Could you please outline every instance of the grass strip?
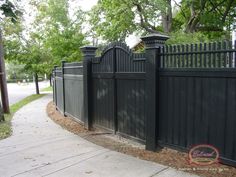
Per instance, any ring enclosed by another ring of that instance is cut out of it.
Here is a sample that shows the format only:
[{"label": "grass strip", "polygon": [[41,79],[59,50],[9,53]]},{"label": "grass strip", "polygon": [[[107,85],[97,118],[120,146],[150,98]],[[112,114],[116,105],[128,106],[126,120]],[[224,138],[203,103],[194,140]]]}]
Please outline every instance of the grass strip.
[{"label": "grass strip", "polygon": [[41,95],[33,94],[35,95],[31,95],[16,103],[10,106],[10,110],[11,112],[10,114],[6,114],[4,115],[5,117],[5,121],[1,122],[0,123],[0,139],[2,139],[6,138],[10,136],[12,131],[11,126],[11,121],[14,114],[21,108],[27,104],[31,102],[44,96],[46,94],[39,94]]},{"label": "grass strip", "polygon": [[52,87],[50,85],[49,87],[41,89],[40,91],[42,92],[46,92],[53,91]]}]

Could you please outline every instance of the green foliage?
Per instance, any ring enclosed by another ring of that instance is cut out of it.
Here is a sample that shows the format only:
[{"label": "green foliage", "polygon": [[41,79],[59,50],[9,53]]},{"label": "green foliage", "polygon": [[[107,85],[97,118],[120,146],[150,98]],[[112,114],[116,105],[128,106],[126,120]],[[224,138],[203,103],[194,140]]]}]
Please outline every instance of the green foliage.
[{"label": "green foliage", "polygon": [[175,19],[177,19],[181,28],[182,29],[186,32],[192,32],[190,33],[202,31],[203,32],[211,32],[213,31],[218,32],[222,32],[226,30],[231,30],[233,26],[233,22],[235,22],[235,18],[236,12],[235,10],[236,6],[236,1],[234,0],[225,0],[227,1],[217,0],[212,1],[206,0],[197,1],[195,0],[182,0],[179,5],[180,5],[180,9],[177,13]]},{"label": "green foliage", "polygon": [[198,32],[192,33],[178,32],[174,32],[170,34],[170,38],[171,39],[167,40],[166,44],[186,44],[193,43],[208,42],[221,41],[227,39],[229,39],[229,37],[227,33],[224,34],[215,32],[208,33]]},{"label": "green foliage", "polygon": [[50,85],[49,87],[42,89],[41,88],[41,92],[52,92],[53,90],[53,89]]},{"label": "green foliage", "polygon": [[163,10],[164,12],[167,5],[164,0],[131,0],[127,1],[121,0],[99,0],[97,6],[95,6],[92,10],[89,15],[90,15],[90,23],[92,26],[92,30],[95,31],[97,36],[101,36],[106,40],[113,41],[118,40],[123,41],[128,35],[138,31],[143,33],[144,28],[155,30],[158,26],[158,22],[160,22],[160,15]]},{"label": "green foliage", "polygon": [[9,17],[14,24],[17,21],[18,17],[22,15],[22,12],[18,9],[16,7],[11,1],[7,0],[5,0],[0,6],[0,10],[5,17]]},{"label": "green foliage", "polygon": [[27,73],[24,70],[24,65],[20,65],[15,63],[6,63],[6,68],[7,80],[15,80],[15,79],[17,80],[26,79],[26,77]]},{"label": "green foliage", "polygon": [[[56,1],[52,0],[43,1],[36,6],[39,12],[35,22],[35,26],[38,30],[42,38],[43,47],[47,53],[49,58],[47,65],[51,68],[55,65],[59,65],[62,59],[69,61],[81,61],[82,55],[79,49],[82,46],[86,44],[83,33],[81,28],[84,16],[81,10],[78,10],[75,16],[75,19],[70,19],[68,12],[68,0],[60,0]],[[36,26],[40,23],[40,27]]]},{"label": "green foliage", "polygon": [[31,28],[24,27],[19,19],[18,22],[15,26],[10,25],[9,21],[5,20],[2,24],[4,24],[4,44],[6,51],[5,59],[16,62],[24,65],[27,72],[34,73],[45,73],[49,75],[54,65],[61,65],[61,60],[74,61],[81,61],[82,55],[79,49],[82,46],[86,44],[86,42],[81,28],[83,20],[83,14],[81,10],[78,10],[73,19],[70,18],[68,12],[69,5],[68,4],[68,0],[32,0],[31,3],[32,7],[36,9],[36,18],[33,23]]},{"label": "green foliage", "polygon": [[[199,1],[195,0],[181,0],[177,5],[177,1],[172,1],[172,14],[167,10],[170,6],[170,0],[131,0],[127,1],[121,0],[100,0],[90,13],[90,23],[92,26],[92,30],[96,37],[101,37],[106,40],[111,41],[119,40],[123,41],[129,34],[138,33],[140,36],[149,33],[161,33],[166,30],[163,25],[167,14],[168,23],[172,26],[169,31],[170,35],[177,33],[182,36],[177,37],[180,41],[178,42],[186,41],[194,37],[194,40],[198,41],[205,40],[217,40],[223,38],[229,39],[229,33],[232,29],[235,22],[236,10],[236,0],[226,0],[228,1],[216,0],[212,1],[204,0]],[[182,35],[183,32],[188,33],[197,33],[195,34]],[[176,39],[172,39],[177,42]]]},{"label": "green foliage", "polygon": [[188,34],[181,32],[174,32],[176,33],[171,33],[170,38],[171,39],[167,40],[166,44],[184,44],[195,43],[204,42],[208,41],[208,38],[206,36],[201,33],[192,33]]}]

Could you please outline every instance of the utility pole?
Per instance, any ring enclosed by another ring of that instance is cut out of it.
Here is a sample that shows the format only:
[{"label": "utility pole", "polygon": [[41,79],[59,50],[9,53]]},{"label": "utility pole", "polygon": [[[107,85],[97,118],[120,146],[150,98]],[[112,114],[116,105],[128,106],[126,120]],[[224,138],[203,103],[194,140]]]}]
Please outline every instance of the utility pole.
[{"label": "utility pole", "polygon": [[7,85],[6,79],[5,64],[4,59],[3,42],[2,31],[0,28],[0,87],[1,95],[3,110],[4,113],[10,113],[9,104],[8,96]]}]

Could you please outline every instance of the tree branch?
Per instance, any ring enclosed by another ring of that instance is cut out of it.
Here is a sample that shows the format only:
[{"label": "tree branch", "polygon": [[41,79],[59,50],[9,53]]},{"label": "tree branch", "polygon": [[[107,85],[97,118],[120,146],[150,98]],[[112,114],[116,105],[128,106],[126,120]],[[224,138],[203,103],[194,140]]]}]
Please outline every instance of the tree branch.
[{"label": "tree branch", "polygon": [[220,10],[220,9],[217,8],[222,5],[225,1],[226,0],[224,0],[221,2],[215,5],[211,0],[209,0],[209,1],[213,7],[208,11],[208,13],[214,11],[220,13],[222,15],[223,15]]},{"label": "tree branch", "polygon": [[146,30],[147,32],[154,33],[158,33],[158,32],[155,27],[155,26],[152,25],[148,23],[147,18],[142,14],[143,10],[140,4],[136,3],[132,3],[135,5],[133,6],[136,6],[138,13],[138,14],[140,18],[140,26]]},{"label": "tree branch", "polygon": [[174,0],[173,0],[175,4],[175,5],[179,7],[184,18],[187,19],[187,18],[183,10],[181,5],[179,4]]},{"label": "tree branch", "polygon": [[222,22],[225,23],[226,19],[227,16],[230,10],[232,3],[233,5],[234,0],[229,0],[229,2],[224,13],[222,18]]}]

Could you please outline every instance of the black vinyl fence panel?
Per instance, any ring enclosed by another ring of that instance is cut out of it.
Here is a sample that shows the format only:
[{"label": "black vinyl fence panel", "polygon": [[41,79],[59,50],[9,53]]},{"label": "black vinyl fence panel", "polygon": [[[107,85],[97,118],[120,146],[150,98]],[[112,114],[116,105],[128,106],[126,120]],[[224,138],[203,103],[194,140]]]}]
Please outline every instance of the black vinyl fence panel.
[{"label": "black vinyl fence panel", "polygon": [[94,58],[92,61],[92,85],[93,93],[92,97],[93,107],[92,113],[93,125],[107,129],[123,135],[145,142],[146,136],[146,127],[145,104],[145,54],[135,54],[124,44],[120,43],[116,43],[108,46],[103,52],[101,57]]},{"label": "black vinyl fence panel", "polygon": [[146,47],[145,53],[135,53],[122,43],[114,43],[107,46],[99,57],[95,57],[96,47],[87,46],[81,49],[84,55],[83,63],[67,63],[63,62],[61,68],[55,67],[53,71],[53,98],[58,110],[59,110],[65,115],[72,116],[84,123],[85,128],[100,128],[138,141],[146,144],[146,149],[155,151],[158,145],[163,146],[180,149],[189,150],[192,146],[200,144],[208,144],[213,146],[219,150],[221,161],[228,164],[236,165],[236,75],[235,50],[231,41],[226,41],[215,43],[210,43],[178,45],[166,45],[164,44],[168,37],[161,35],[143,37],[142,39]]},{"label": "black vinyl fence panel", "polygon": [[202,71],[203,77],[196,74],[194,75],[189,69],[189,72],[182,72],[176,71],[178,76],[173,76],[167,71],[161,72],[160,83],[160,89],[159,134],[158,139],[160,144],[163,144],[177,146],[183,148],[189,148],[193,145],[200,144],[211,144],[219,150],[221,157],[229,159],[235,159],[236,154],[235,151],[236,147],[235,143],[236,135],[236,87],[236,71],[233,71],[232,76],[226,77],[229,74],[228,71],[220,71],[218,74],[222,76],[211,77],[211,73],[215,71]]},{"label": "black vinyl fence panel", "polygon": [[63,62],[62,64],[62,68],[60,68],[56,67],[54,71],[55,78],[53,80],[54,102],[56,103],[57,109],[65,115],[70,116],[74,118],[79,121],[83,122],[83,67],[82,63],[67,63]]},{"label": "black vinyl fence panel", "polygon": [[71,116],[76,118],[83,122],[83,68],[82,63],[65,63],[64,68],[64,82],[65,90],[64,88],[65,96],[65,115]]},{"label": "black vinyl fence panel", "polygon": [[[236,79],[235,56],[235,51],[232,47],[232,42],[224,42],[215,43],[175,46],[165,46],[160,53],[162,65],[159,74],[159,123],[159,135],[157,138],[159,144],[188,149],[197,144],[208,144],[212,145],[218,149],[222,160],[230,164],[232,159],[236,160],[236,111]],[[178,48],[183,50],[178,51]]]},{"label": "black vinyl fence panel", "polygon": [[62,68],[56,68],[55,71],[55,76],[54,83],[55,87],[54,88],[55,92],[55,96],[56,100],[55,98],[56,105],[58,110],[60,110],[60,112],[64,112],[62,111],[63,109],[63,85],[62,72]]}]

